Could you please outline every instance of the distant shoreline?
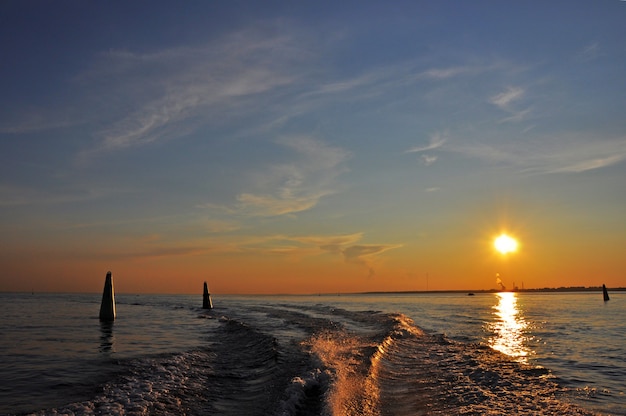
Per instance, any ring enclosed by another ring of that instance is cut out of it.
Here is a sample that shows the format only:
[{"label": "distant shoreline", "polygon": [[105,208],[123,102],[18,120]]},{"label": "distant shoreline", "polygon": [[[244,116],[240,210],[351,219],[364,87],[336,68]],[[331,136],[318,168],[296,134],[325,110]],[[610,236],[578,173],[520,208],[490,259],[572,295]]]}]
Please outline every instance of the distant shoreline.
[{"label": "distant shoreline", "polygon": [[[602,286],[595,287],[573,287],[545,288],[517,288],[512,290],[490,289],[477,289],[473,290],[467,289],[441,290],[418,290],[396,291],[378,291],[356,292],[328,292],[306,293],[249,293],[245,294],[229,293],[221,293],[220,296],[313,296],[360,295],[377,295],[410,294],[444,294],[448,293],[467,294],[486,294],[504,292],[527,293],[549,293],[602,292]],[[102,295],[98,292],[79,292],[17,291],[0,291],[0,294],[63,294],[90,295]],[[194,296],[198,293],[148,293],[118,292],[119,295],[161,295],[165,296],[174,295],[185,295]],[[626,292],[626,287],[608,287],[609,293],[614,292]]]},{"label": "distant shoreline", "polygon": [[[556,292],[560,293],[565,292],[602,292],[602,286],[596,287],[575,287],[541,288],[523,289],[517,288],[512,290],[490,289],[468,290],[424,290],[402,291],[382,291],[364,292],[354,293],[357,294],[422,294],[453,293],[472,293],[476,294],[481,293],[495,293],[504,292],[527,293],[552,293]],[[617,292],[626,291],[626,287],[620,287],[616,288],[608,288],[609,292]]]}]

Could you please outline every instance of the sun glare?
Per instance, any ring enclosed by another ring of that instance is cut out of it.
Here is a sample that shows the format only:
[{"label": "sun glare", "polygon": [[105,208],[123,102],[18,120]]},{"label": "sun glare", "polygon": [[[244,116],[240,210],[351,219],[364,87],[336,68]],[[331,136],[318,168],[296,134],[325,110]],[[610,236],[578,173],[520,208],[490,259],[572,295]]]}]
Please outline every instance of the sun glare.
[{"label": "sun glare", "polygon": [[496,238],[494,242],[494,246],[496,250],[503,254],[507,254],[507,253],[516,251],[518,245],[517,241],[513,238],[505,234],[502,234]]}]

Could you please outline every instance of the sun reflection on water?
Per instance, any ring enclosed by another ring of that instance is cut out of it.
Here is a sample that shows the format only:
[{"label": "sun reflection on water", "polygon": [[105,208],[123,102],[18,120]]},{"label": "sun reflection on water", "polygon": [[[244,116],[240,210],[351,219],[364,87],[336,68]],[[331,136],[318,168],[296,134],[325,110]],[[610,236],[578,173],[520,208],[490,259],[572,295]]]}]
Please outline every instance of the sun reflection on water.
[{"label": "sun reflection on water", "polygon": [[493,306],[495,320],[488,325],[489,330],[492,334],[489,340],[489,344],[492,348],[517,359],[518,361],[526,363],[530,351],[526,344],[527,339],[525,333],[528,324],[518,306],[518,301],[517,294],[513,292],[501,292],[497,294],[498,303]]}]

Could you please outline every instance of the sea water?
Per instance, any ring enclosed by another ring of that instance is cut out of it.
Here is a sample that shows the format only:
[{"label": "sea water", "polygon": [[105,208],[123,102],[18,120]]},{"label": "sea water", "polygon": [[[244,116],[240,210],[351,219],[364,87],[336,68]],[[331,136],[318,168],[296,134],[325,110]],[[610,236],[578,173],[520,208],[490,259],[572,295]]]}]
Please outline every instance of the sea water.
[{"label": "sea water", "polygon": [[0,414],[59,414],[320,415],[352,415],[557,414],[561,415],[626,414],[626,320],[626,293],[611,293],[612,300],[603,302],[601,293],[522,293],[432,294],[398,294],[311,296],[214,296],[214,310],[202,310],[202,295],[116,295],[118,317],[112,324],[98,321],[100,294],[0,294]]}]

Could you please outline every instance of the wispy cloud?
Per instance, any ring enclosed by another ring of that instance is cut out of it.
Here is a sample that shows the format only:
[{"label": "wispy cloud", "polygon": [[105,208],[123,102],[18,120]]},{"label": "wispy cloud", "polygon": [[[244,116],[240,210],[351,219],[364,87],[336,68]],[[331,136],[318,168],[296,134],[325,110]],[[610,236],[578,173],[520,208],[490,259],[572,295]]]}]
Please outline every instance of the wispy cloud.
[{"label": "wispy cloud", "polygon": [[211,233],[226,233],[238,230],[242,227],[240,223],[234,221],[224,220],[210,219],[203,222],[203,226]]},{"label": "wispy cloud", "polygon": [[302,95],[302,97],[306,97],[318,95],[333,94],[337,94],[351,91],[378,83],[387,78],[389,74],[384,71],[376,70],[350,78],[338,81],[326,83],[317,88]]},{"label": "wispy cloud", "polygon": [[401,245],[379,244],[364,244],[360,245],[352,245],[342,250],[342,253],[346,261],[366,267],[369,272],[369,278],[375,275],[374,267],[376,256],[386,251],[401,247]]},{"label": "wispy cloud", "polygon": [[449,80],[453,78],[458,78],[462,77],[475,76],[496,71],[508,69],[511,66],[505,62],[495,60],[490,62],[482,61],[479,62],[470,60],[466,62],[462,62],[458,65],[433,67],[417,71],[415,78],[421,80]]},{"label": "wispy cloud", "polygon": [[626,161],[626,136],[616,140],[597,140],[589,139],[584,141],[580,140],[571,140],[567,146],[555,146],[545,147],[540,151],[529,157],[529,165],[528,170],[533,171],[549,173],[579,173],[608,167]]},{"label": "wispy cloud", "polygon": [[[387,251],[403,246],[399,244],[355,244],[363,238],[363,233],[352,233],[354,234],[336,235],[328,235],[298,236],[294,237],[278,236],[274,238],[283,241],[291,241],[304,245],[303,250],[308,254],[312,254],[308,246],[314,246],[323,252],[339,255],[341,255],[346,262],[367,268],[369,276],[373,276],[375,272],[374,268],[377,261],[377,257]],[[285,251],[292,255],[295,248],[292,250]]]},{"label": "wispy cloud", "polygon": [[[291,151],[289,161],[272,164],[255,174],[255,190],[239,193],[236,198],[237,205],[222,209],[233,213],[249,216],[275,216],[295,213],[311,209],[325,196],[337,193],[337,178],[348,169],[344,164],[350,156],[350,152],[335,146],[331,146],[322,141],[307,137],[296,136],[277,140],[276,144]],[[217,205],[206,205],[214,209]]]},{"label": "wispy cloud", "polygon": [[368,269],[368,274],[371,278],[375,273],[374,268],[377,256],[389,250],[403,246],[399,244],[355,244],[363,237],[363,233],[350,234],[335,236],[318,236],[298,237],[297,241],[310,244],[314,244],[320,249],[327,252],[335,254],[340,254],[346,262],[362,266]]},{"label": "wispy cloud", "polygon": [[487,141],[473,142],[469,140],[453,142],[446,146],[446,150],[498,164],[505,164],[510,167],[517,167],[518,172],[538,174],[565,173],[579,173],[611,166],[626,160],[626,137],[620,137],[612,139],[591,138],[581,133],[576,133],[550,137],[540,136],[520,142],[509,142]]},{"label": "wispy cloud", "polygon": [[437,149],[444,145],[447,140],[447,133],[437,132],[429,136],[429,143],[424,146],[419,146],[413,147],[405,151],[404,153],[412,153],[428,151]]},{"label": "wispy cloud", "polygon": [[[301,38],[294,36],[260,36],[256,28],[228,35],[203,46],[171,48],[150,53],[139,53],[128,51],[110,51],[103,54],[93,69],[77,78],[80,82],[109,86],[112,91],[102,93],[103,108],[117,108],[121,102],[125,111],[109,117],[107,127],[95,132],[96,144],[80,153],[79,160],[84,162],[99,154],[141,146],[186,135],[209,123],[221,123],[263,111],[264,115],[256,128],[277,128],[288,122],[291,118],[323,107],[330,100],[362,101],[388,95],[399,88],[430,80],[445,79],[496,70],[498,66],[458,66],[434,68],[416,71],[413,64],[409,63],[373,68],[362,73],[340,79],[313,73],[307,63],[319,58],[306,51]],[[241,203],[272,204],[276,201],[242,195]],[[281,110],[270,114],[266,103],[284,102],[286,96],[292,105],[286,106],[275,104]],[[496,102],[505,103],[516,90],[495,98]],[[286,211],[305,207],[310,201],[303,200],[293,207],[285,206]],[[429,149],[414,148],[406,152],[415,152]],[[280,114],[271,123],[272,114]],[[282,100],[273,100],[272,96],[280,96]],[[248,123],[246,129],[255,128]]]},{"label": "wispy cloud", "polygon": [[489,98],[489,102],[497,107],[501,110],[509,113],[511,115],[500,120],[500,123],[516,122],[520,122],[526,119],[532,113],[532,107],[527,107],[520,110],[519,105],[514,105],[524,98],[526,91],[520,87],[508,87],[506,90]]},{"label": "wispy cloud", "polygon": [[522,98],[525,92],[523,88],[517,87],[509,87],[504,91],[489,98],[489,102],[504,110],[508,110],[511,103],[518,100]]},{"label": "wispy cloud", "polygon": [[80,123],[77,117],[73,118],[66,113],[72,110],[67,109],[61,114],[55,113],[55,110],[45,109],[30,109],[27,113],[8,115],[8,120],[4,120],[0,121],[0,134],[20,134],[59,129],[75,126]]},{"label": "wispy cloud", "polygon": [[274,216],[294,213],[307,210],[315,206],[320,198],[329,194],[325,193],[312,194],[310,193],[297,196],[293,192],[289,195],[256,195],[247,193],[243,193],[237,196],[237,200],[241,210],[249,213],[254,216]]},{"label": "wispy cloud", "polygon": [[[424,65],[410,60],[405,62],[371,68],[359,73],[339,79],[324,80],[313,83],[298,97],[303,100],[313,99],[322,100],[327,97],[337,100],[359,101],[382,98],[391,102],[397,102],[397,91],[420,86],[420,88],[430,88],[433,81],[447,80],[464,76],[474,76],[499,69],[503,66],[498,63],[490,65],[462,65],[446,67],[424,68]],[[325,102],[320,100],[318,104]]]},{"label": "wispy cloud", "polygon": [[470,70],[465,67],[453,67],[449,68],[435,68],[424,71],[420,73],[420,76],[427,78],[438,79],[446,79],[454,77],[468,72]]},{"label": "wispy cloud", "polygon": [[92,247],[87,248],[83,251],[75,251],[72,255],[78,257],[103,260],[141,260],[161,258],[195,256],[210,253],[211,249],[204,246],[196,246],[188,244],[164,243],[154,244],[138,241],[131,246],[124,246],[124,248],[99,247],[95,252]]},{"label": "wispy cloud", "polygon": [[593,60],[600,56],[600,50],[601,50],[599,42],[594,42],[584,46],[577,55],[576,59],[584,62]]},{"label": "wispy cloud", "polygon": [[[174,257],[195,255],[199,255],[209,251],[206,247],[198,246],[185,246],[181,247],[171,246],[162,246],[160,247],[149,247],[144,250],[130,250],[117,252],[113,257],[120,258],[138,259],[147,258],[155,258]],[[106,252],[98,256],[101,257],[107,257]]]},{"label": "wispy cloud", "polygon": [[610,166],[621,162],[626,160],[626,154],[620,154],[618,155],[612,155],[604,157],[593,158],[584,160],[576,161],[572,161],[572,163],[564,165],[553,170],[553,172],[581,172],[598,169]]},{"label": "wispy cloud", "polygon": [[532,108],[527,108],[523,110],[511,111],[510,110],[511,115],[500,120],[500,123],[515,122],[520,122],[527,119],[527,117],[531,114],[532,110]]},{"label": "wispy cloud", "polygon": [[10,185],[6,184],[0,184],[0,206],[44,205],[51,205],[81,202],[104,198],[113,195],[127,192],[127,190],[119,189],[115,189],[77,188],[72,188],[58,189],[54,190]]},{"label": "wispy cloud", "polygon": [[424,165],[429,166],[435,163],[438,158],[437,156],[436,156],[424,154],[420,155],[420,160]]},{"label": "wispy cloud", "polygon": [[[124,97],[125,107],[130,109],[112,120],[110,126],[96,133],[97,146],[82,153],[81,157],[87,157],[95,154],[139,146],[184,134],[188,131],[180,131],[182,121],[189,130],[209,121],[222,123],[225,118],[237,116],[244,107],[250,112],[256,109],[249,101],[250,97],[269,93],[294,82],[293,65],[298,66],[303,54],[295,48],[293,39],[279,36],[261,37],[253,30],[240,32],[196,48],[181,47],[143,54],[124,51],[114,51],[103,54],[96,68],[78,78],[85,83],[96,79],[102,84],[108,86]],[[105,92],[103,96],[113,107],[115,98]]]},{"label": "wispy cloud", "polygon": [[326,252],[335,253],[341,253],[345,247],[355,243],[363,238],[363,233],[355,233],[351,234],[322,236],[315,235],[313,236],[303,236],[295,237],[294,240],[303,243],[313,245]]}]

